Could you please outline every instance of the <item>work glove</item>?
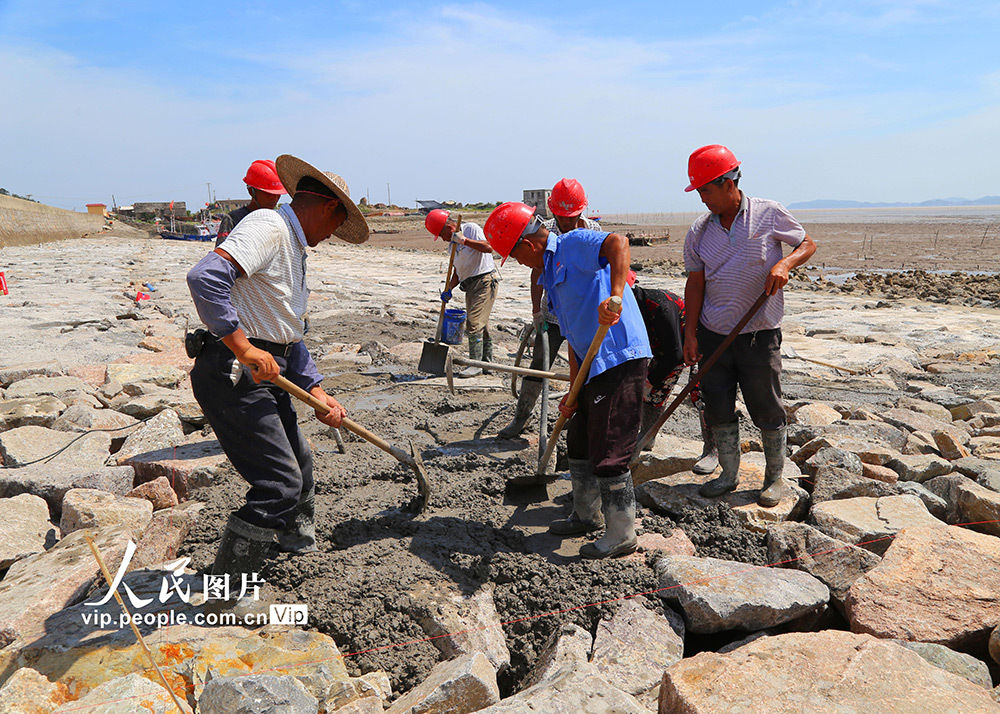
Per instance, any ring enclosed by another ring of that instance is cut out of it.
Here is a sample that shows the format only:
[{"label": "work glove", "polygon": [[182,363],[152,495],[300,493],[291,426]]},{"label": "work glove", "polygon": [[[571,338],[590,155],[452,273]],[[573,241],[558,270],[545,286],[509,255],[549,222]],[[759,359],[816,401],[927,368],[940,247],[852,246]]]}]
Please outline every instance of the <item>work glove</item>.
[{"label": "work glove", "polygon": [[440,297],[442,302],[448,303],[452,299],[453,295],[451,290],[448,290],[441,292]]}]

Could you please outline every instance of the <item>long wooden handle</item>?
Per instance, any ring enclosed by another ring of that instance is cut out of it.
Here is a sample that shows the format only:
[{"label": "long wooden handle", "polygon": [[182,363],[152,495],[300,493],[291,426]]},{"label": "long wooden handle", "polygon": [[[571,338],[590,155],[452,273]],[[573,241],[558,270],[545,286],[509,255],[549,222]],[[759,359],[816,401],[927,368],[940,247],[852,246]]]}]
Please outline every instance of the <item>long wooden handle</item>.
[{"label": "long wooden handle", "polygon": [[[566,400],[566,407],[574,407],[580,392],[586,382],[591,364],[602,344],[610,326],[599,324],[595,335],[581,364]],[[543,474],[554,449],[559,436],[568,418],[561,413],[549,437],[544,454],[539,462],[537,473]],[[612,296],[609,301],[609,310],[620,313],[622,309],[622,301],[620,297]]]},{"label": "long wooden handle", "polygon": [[[409,463],[410,456],[401,449],[395,447],[357,423],[345,416],[342,420],[342,426],[355,434],[405,463]],[[272,380],[275,384],[293,396],[308,404],[324,415],[330,411],[329,406],[286,378],[279,375]]]},{"label": "long wooden handle", "polygon": [[461,357],[452,357],[451,360],[455,365],[477,367],[494,371],[509,373],[523,376],[534,377],[541,379],[551,379],[569,382],[571,380],[569,375],[564,373],[513,366],[506,365],[478,360],[474,360]]},{"label": "long wooden handle", "polygon": [[[452,242],[449,261],[444,288],[447,291],[452,279],[455,254],[458,245]],[[439,317],[436,330],[436,341],[440,342],[442,338],[443,320],[446,307],[446,302],[442,300],[440,308]]]},{"label": "long wooden handle", "polygon": [[744,327],[759,310],[769,296],[765,291],[757,299],[723,341],[709,357],[692,376],[688,383],[681,392],[640,439],[635,448],[633,457],[630,463],[630,468],[634,468],[637,464],[643,448],[648,444],[684,399],[697,385],[704,376],[736,338]]}]

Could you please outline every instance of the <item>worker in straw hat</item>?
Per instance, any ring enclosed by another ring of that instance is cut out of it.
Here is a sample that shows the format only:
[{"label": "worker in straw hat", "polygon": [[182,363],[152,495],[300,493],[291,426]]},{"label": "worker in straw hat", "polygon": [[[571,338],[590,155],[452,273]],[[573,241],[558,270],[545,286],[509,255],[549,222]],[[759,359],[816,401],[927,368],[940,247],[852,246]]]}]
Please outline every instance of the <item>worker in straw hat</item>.
[{"label": "worker in straw hat", "polygon": [[[783,292],[791,270],[807,262],[817,246],[785,208],[775,201],[749,197],[739,188],[741,164],[725,145],[706,145],[693,152],[688,161],[689,191],[696,191],[709,212],[695,220],[685,238],[683,254],[688,275],[685,290],[686,320],[683,350],[686,363],[692,366],[712,354],[763,292],[770,296],[709,371],[702,377],[700,385],[705,406],[705,418],[713,436],[722,470],[718,477],[700,486],[701,495],[714,498],[736,489],[741,454],[738,419],[735,410],[736,387],[740,388],[752,421],[760,429],[765,460],[764,488],[757,499],[761,506],[775,507],[792,487],[783,474],[786,452],[786,415],[781,396],[781,323],[783,315]],[[793,249],[783,256],[784,244]]]},{"label": "worker in straw hat", "polygon": [[277,205],[281,195],[287,193],[284,188],[278,176],[274,161],[269,159],[253,161],[249,167],[243,180],[251,199],[249,203],[234,210],[224,216],[220,224],[216,241],[216,246],[220,245],[234,228],[245,216],[259,209],[274,209]]},{"label": "worker in straw hat", "polygon": [[[493,358],[492,340],[489,330],[489,318],[499,290],[500,275],[495,266],[491,248],[478,224],[453,217],[448,210],[436,209],[429,212],[425,220],[425,227],[436,239],[440,237],[454,250],[454,273],[449,284],[441,294],[441,300],[446,303],[452,298],[452,291],[458,286],[465,292],[466,311],[466,328],[470,359],[491,362]],[[482,369],[470,366],[460,372],[459,377],[473,377],[482,373]]]},{"label": "worker in straw hat", "polygon": [[320,387],[322,378],[302,340],[307,303],[306,252],[333,235],[350,243],[364,243],[370,234],[366,221],[350,197],[346,183],[336,174],[324,172],[293,156],[283,155],[276,160],[276,171],[293,200],[277,210],[256,210],[241,221],[223,243],[188,272],[187,280],[197,311],[209,332],[190,372],[194,393],[230,462],[250,485],[244,504],[230,515],[211,571],[239,582],[241,573],[252,573],[260,567],[274,543],[284,552],[301,553],[315,550],[314,492],[311,451],[296,422],[296,414],[289,395],[268,381],[281,374],[329,406],[330,412],[315,417],[328,426],[339,427],[346,410]]},{"label": "worker in straw hat", "polygon": [[[611,326],[594,359],[575,407],[560,403],[560,412],[569,418],[567,442],[574,508],[568,518],[554,521],[548,530],[556,535],[575,535],[606,529],[602,537],[581,547],[580,555],[587,558],[608,558],[634,552],[637,546],[634,523],[636,507],[631,473],[628,466],[637,441],[646,370],[651,353],[647,333],[634,296],[627,284],[631,253],[626,237],[582,228],[560,235],[551,234],[534,215],[535,209],[519,202],[508,202],[493,210],[484,227],[488,242],[505,260],[512,255],[521,264],[541,271],[541,279],[570,350],[570,376],[574,379],[600,324]],[[619,314],[608,307],[612,297],[620,298],[622,308]]]}]

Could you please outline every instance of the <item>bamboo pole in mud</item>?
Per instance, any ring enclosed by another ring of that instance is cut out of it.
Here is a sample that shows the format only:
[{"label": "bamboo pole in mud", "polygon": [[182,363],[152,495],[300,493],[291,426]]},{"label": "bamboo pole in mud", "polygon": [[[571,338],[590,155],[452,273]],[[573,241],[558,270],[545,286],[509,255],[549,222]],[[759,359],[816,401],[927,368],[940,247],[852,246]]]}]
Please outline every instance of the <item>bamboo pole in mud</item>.
[{"label": "bamboo pole in mud", "polygon": [[[162,685],[169,693],[179,713],[184,714],[184,710],[174,691],[168,684],[162,672],[153,657],[134,621],[116,588],[112,590],[114,596],[128,620],[132,630],[150,663],[156,672]],[[85,538],[96,560],[109,588],[113,588],[113,580],[90,534],[86,533]]]}]

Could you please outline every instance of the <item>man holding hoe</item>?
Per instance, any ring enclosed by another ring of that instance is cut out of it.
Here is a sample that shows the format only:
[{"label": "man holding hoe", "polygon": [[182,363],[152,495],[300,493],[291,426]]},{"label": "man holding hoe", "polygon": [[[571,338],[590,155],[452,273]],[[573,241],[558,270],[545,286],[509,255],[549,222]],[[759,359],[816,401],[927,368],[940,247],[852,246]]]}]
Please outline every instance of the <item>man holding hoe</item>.
[{"label": "man holding hoe", "polygon": [[[566,431],[574,507],[569,517],[551,523],[550,532],[560,535],[577,535],[605,528],[604,536],[581,547],[580,556],[597,559],[628,554],[636,550],[634,493],[631,473],[628,467],[637,439],[647,364],[651,354],[645,327],[632,291],[626,288],[631,255],[626,237],[582,228],[558,236],[548,231],[534,215],[534,209],[522,203],[508,202],[492,211],[484,231],[491,247],[505,259],[512,256],[522,265],[541,271],[541,281],[570,349],[570,376],[574,379],[601,323],[610,327],[595,356],[576,405],[559,404],[562,415],[572,418]],[[613,309],[614,303],[620,304],[620,312]]]},{"label": "man holding hoe", "polygon": [[[791,484],[782,477],[786,447],[786,416],[781,396],[781,322],[783,315],[783,288],[788,281],[790,271],[806,263],[816,250],[815,243],[785,208],[775,201],[748,197],[738,186],[741,175],[740,163],[726,146],[707,145],[690,154],[688,169],[690,184],[685,191],[697,191],[709,212],[696,220],[685,237],[684,258],[688,274],[685,290],[686,318],[684,344],[685,363],[692,366],[712,354],[764,292],[770,296],[700,382],[706,420],[714,438],[723,473],[700,487],[702,496],[718,497],[736,488],[740,461],[739,425],[735,411],[736,390],[739,386],[753,422],[761,431],[765,460],[764,486],[758,502],[767,508],[778,504]],[[794,249],[783,257],[785,243]]]}]

